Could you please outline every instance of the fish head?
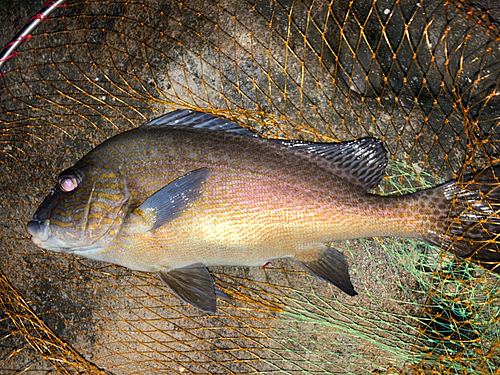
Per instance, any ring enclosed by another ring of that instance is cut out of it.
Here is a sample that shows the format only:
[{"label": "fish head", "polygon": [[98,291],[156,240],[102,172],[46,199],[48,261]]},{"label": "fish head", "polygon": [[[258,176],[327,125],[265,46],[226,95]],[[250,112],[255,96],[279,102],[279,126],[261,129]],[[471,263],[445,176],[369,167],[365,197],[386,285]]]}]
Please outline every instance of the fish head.
[{"label": "fish head", "polygon": [[116,238],[128,209],[129,194],[126,187],[126,182],[119,170],[79,162],[73,167],[62,172],[59,176],[57,185],[44,200],[35,213],[32,221],[28,223],[27,229],[33,243],[46,250],[69,252],[101,249],[105,248]]}]

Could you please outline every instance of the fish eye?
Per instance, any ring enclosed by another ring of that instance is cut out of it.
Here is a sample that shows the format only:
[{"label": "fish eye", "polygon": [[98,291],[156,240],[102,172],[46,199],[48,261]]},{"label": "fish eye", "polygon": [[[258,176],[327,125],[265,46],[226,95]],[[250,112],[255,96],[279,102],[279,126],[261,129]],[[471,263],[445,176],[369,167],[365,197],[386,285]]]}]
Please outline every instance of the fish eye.
[{"label": "fish eye", "polygon": [[74,174],[61,174],[58,181],[59,185],[60,188],[65,192],[70,192],[77,188],[80,183],[80,179]]}]

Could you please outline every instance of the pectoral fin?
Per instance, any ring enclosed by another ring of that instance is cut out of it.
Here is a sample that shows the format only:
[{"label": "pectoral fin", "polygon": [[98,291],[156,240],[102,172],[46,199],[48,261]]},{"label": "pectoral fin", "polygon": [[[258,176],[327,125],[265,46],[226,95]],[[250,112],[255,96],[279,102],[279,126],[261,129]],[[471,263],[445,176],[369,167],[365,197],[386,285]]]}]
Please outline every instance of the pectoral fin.
[{"label": "pectoral fin", "polygon": [[[160,270],[158,273],[160,277],[169,287],[175,295],[185,302],[207,313],[212,314],[216,313],[216,291],[212,277],[206,267],[201,263],[196,263],[187,267],[175,269],[165,272]],[[221,292],[226,296],[225,292]]]},{"label": "pectoral fin", "polygon": [[348,264],[345,256],[339,251],[333,248],[325,246],[320,250],[316,259],[310,260],[309,259],[305,260],[295,258],[294,260],[312,274],[333,284],[349,295],[354,297],[358,293],[355,291],[349,276]]},{"label": "pectoral fin", "polygon": [[197,200],[203,191],[203,185],[210,173],[209,169],[205,168],[200,168],[178,178],[153,194],[141,205],[134,210],[133,214],[142,217],[147,230],[153,230],[176,218],[187,208],[189,204]]}]

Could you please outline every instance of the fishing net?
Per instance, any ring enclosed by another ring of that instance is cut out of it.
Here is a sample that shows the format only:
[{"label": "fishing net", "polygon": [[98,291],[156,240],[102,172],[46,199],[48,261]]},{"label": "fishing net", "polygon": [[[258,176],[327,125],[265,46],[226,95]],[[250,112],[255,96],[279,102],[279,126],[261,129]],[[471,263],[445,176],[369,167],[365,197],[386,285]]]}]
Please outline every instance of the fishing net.
[{"label": "fishing net", "polygon": [[391,157],[387,174],[375,193],[396,195],[426,188],[471,172],[477,174],[497,161],[499,134],[500,10],[494,1],[332,0],[271,0],[101,1],[47,2],[53,13],[39,13],[26,23],[39,25],[20,35],[1,58],[0,97],[0,239],[2,258],[0,269],[0,373],[125,374],[174,373],[209,374],[304,373],[364,374],[369,373],[500,374],[500,279],[497,275],[427,243],[397,238],[350,241],[336,245],[349,259],[352,278],[359,295],[350,298],[287,260],[274,261],[264,268],[222,267],[210,269],[217,283],[232,299],[219,301],[216,315],[208,315],[180,301],[153,275],[38,248],[29,241],[25,226],[62,171],[107,138],[176,108],[193,108],[231,119],[264,136],[328,142],[372,136],[382,139]]}]

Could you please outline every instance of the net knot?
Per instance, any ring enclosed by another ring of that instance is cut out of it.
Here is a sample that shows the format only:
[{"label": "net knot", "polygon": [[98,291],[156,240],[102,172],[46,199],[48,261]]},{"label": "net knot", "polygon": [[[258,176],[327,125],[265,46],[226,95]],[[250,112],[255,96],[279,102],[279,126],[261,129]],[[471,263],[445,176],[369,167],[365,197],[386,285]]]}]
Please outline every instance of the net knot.
[{"label": "net knot", "polygon": [[56,6],[57,1],[51,0],[47,1],[46,0],[45,7],[51,7],[53,6],[61,8],[62,7],[66,7],[66,2],[65,2],[61,4],[57,4]]},{"label": "net knot", "polygon": [[[7,44],[4,48],[6,48],[18,42],[19,41],[23,43],[26,42],[27,39],[31,39],[31,34],[27,34],[29,35],[22,36],[21,38],[13,40],[13,41]],[[7,59],[6,57],[4,60],[0,60],[1,61],[3,61]],[[9,58],[13,56],[9,55],[10,56]]]},{"label": "net knot", "polygon": [[6,61],[7,60],[19,54],[17,53],[19,52],[15,51],[13,52],[9,55],[4,58],[0,59],[0,62]]},{"label": "net knot", "polygon": [[37,14],[29,20],[29,22],[33,21],[35,19],[42,21],[48,19],[49,19],[49,17],[41,13],[39,13]]}]

